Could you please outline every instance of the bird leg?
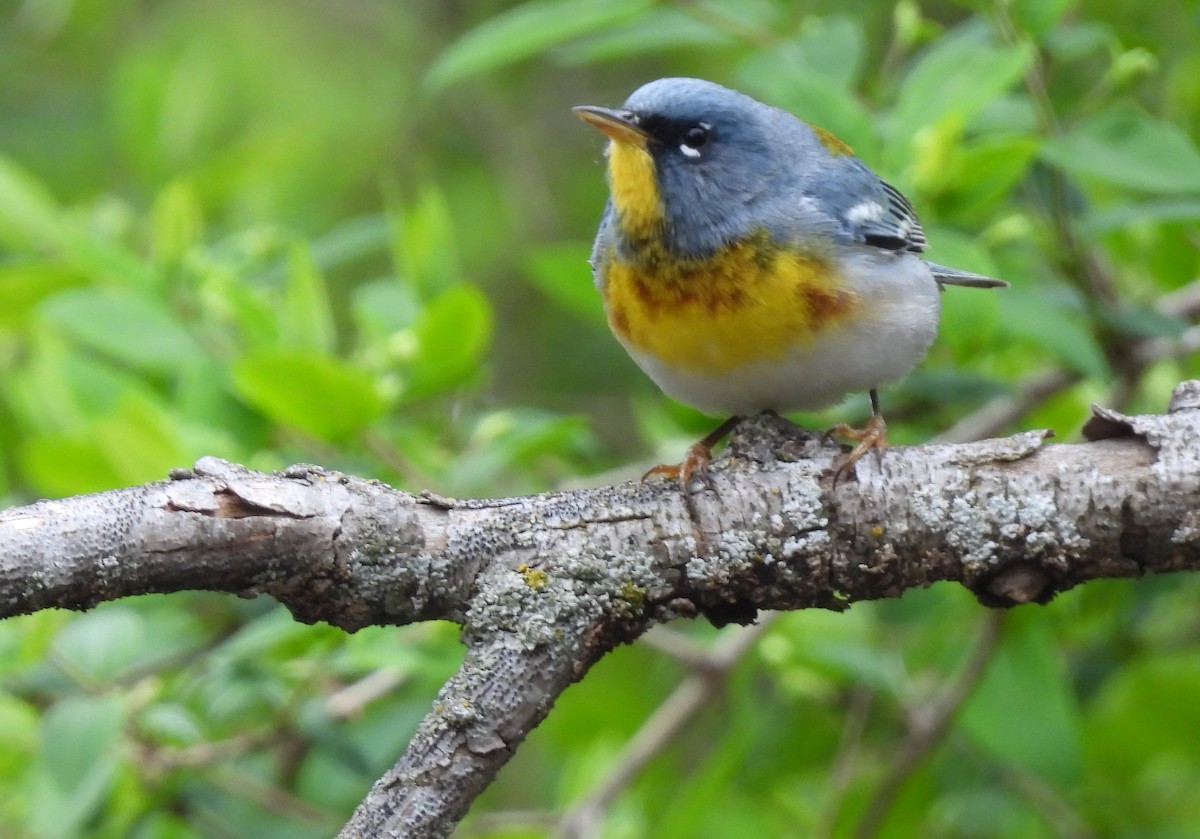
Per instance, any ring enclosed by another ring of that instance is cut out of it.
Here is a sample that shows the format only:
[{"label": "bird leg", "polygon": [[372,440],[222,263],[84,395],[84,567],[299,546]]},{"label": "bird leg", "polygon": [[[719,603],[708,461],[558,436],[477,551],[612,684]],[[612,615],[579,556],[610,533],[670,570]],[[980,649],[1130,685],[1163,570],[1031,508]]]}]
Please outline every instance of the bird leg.
[{"label": "bird leg", "polygon": [[712,448],[725,438],[740,421],[742,417],[734,416],[726,420],[702,439],[690,446],[683,460],[678,464],[658,464],[646,472],[642,477],[643,481],[653,476],[661,476],[671,479],[678,479],[686,494],[690,485],[692,476],[699,471],[703,474],[704,469],[712,460]]},{"label": "bird leg", "polygon": [[836,486],[842,476],[868,451],[872,449],[880,451],[887,447],[887,425],[880,411],[878,393],[873,389],[868,392],[871,400],[872,415],[863,429],[856,429],[844,423],[838,423],[826,433],[825,437],[840,436],[854,440],[858,443],[849,453],[833,474],[833,485]]}]

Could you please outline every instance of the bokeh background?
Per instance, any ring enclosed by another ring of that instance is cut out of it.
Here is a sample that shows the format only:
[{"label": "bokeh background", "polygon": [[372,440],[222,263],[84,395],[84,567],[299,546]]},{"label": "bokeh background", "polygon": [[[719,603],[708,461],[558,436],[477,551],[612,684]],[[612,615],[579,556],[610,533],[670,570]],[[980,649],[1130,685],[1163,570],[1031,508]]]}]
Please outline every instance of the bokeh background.
[{"label": "bokeh background", "polygon": [[[502,495],[623,479],[679,454],[714,422],[657,394],[608,335],[585,261],[604,196],[601,138],[569,114],[571,104],[618,104],[640,83],[663,75],[699,75],[737,87],[831,129],[915,202],[938,260],[1011,280],[1004,293],[948,291],[940,340],[922,367],[883,395],[896,444],[1050,426],[1071,442],[1095,400],[1131,412],[1161,412],[1174,383],[1199,374],[1200,255],[1200,7],[1192,0],[1007,0],[863,2],[748,0],[535,0],[527,3],[354,0],[8,0],[0,6],[0,507],[154,480],[209,453],[267,470],[301,460],[449,495]],[[1045,606],[992,615],[951,585],[849,610],[780,615],[750,640],[689,623],[612,654],[568,694],[472,811],[460,836],[552,836],[572,806],[596,805],[564,835],[608,837],[1113,837],[1177,839],[1200,836],[1200,584],[1183,576],[1090,584]],[[187,592],[106,604],[83,616],[46,612],[0,624],[0,837],[329,837],[396,755],[462,652],[450,624],[342,632],[297,624],[275,603]],[[865,397],[796,420],[815,427],[867,417]],[[655,746],[640,772],[622,754],[637,731]]]}]

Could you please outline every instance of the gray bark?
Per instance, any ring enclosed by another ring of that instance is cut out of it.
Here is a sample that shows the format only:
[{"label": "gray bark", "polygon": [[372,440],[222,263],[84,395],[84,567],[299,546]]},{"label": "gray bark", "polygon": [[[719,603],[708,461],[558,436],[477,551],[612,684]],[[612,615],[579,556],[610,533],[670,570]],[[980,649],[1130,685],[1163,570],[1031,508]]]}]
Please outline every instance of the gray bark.
[{"label": "gray bark", "polygon": [[864,458],[834,487],[830,474],[842,451],[776,417],[764,415],[741,424],[725,454],[694,484],[690,504],[674,482],[656,481],[508,499],[462,500],[399,492],[377,483],[302,465],[268,476],[208,457],[162,483],[15,508],[0,514],[0,617],[55,607],[80,609],[130,594],[200,589],[275,596],[302,622],[323,620],[347,630],[441,618],[460,623],[468,653],[458,673],[444,686],[399,763],[374,785],[340,837],[445,837],[561,692],[613,646],[634,639],[656,622],[702,613],[716,622],[748,622],[759,609],[844,608],[857,600],[892,597],[942,580],[957,581],[993,607],[1041,601],[1089,579],[1200,569],[1200,381],[1179,386],[1166,415],[1127,417],[1097,408],[1080,445],[1050,445],[1042,431],[968,444],[893,448]]}]

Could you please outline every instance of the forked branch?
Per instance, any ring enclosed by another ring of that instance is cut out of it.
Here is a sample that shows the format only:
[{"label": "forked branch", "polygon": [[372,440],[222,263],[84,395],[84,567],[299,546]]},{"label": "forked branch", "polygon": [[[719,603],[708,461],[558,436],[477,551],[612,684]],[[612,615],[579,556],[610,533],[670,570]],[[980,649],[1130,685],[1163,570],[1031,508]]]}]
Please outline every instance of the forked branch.
[{"label": "forked branch", "polygon": [[830,469],[842,452],[779,418],[765,415],[744,423],[687,505],[674,482],[636,483],[510,499],[462,500],[398,492],[380,484],[303,465],[268,476],[210,458],[162,483],[16,508],[0,513],[0,617],[55,607],[78,609],[137,593],[202,589],[274,596],[304,622],[326,621],[351,631],[369,625],[448,619],[462,624],[467,658],[442,690],[399,763],[374,785],[340,837],[445,837],[563,690],[613,646],[634,639],[656,622],[702,614],[719,623],[752,621],[758,609],[843,608],[858,600],[886,598],[942,580],[961,582],[991,606],[1036,602],[1090,579],[1200,568],[1200,381],[1181,384],[1166,415],[1128,417],[1099,409],[1084,429],[1090,443],[1048,446],[1041,431],[970,444],[894,448],[858,462],[853,478],[832,486]]}]

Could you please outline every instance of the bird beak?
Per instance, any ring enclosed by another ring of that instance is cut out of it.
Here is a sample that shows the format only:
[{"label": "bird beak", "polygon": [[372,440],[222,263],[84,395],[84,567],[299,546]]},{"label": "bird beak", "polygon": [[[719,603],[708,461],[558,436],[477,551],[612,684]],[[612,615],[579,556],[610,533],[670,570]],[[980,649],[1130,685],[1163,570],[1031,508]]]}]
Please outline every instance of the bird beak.
[{"label": "bird beak", "polygon": [[622,111],[596,106],[577,106],[572,109],[576,116],[616,141],[636,146],[645,149],[650,141],[650,135],[638,125],[636,115],[629,111]]}]

